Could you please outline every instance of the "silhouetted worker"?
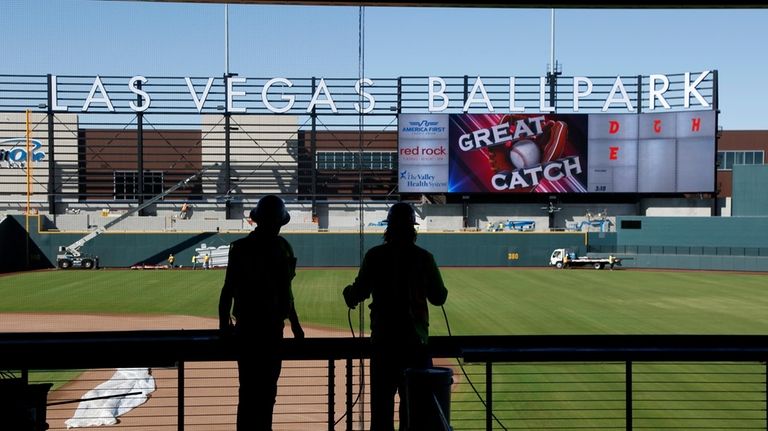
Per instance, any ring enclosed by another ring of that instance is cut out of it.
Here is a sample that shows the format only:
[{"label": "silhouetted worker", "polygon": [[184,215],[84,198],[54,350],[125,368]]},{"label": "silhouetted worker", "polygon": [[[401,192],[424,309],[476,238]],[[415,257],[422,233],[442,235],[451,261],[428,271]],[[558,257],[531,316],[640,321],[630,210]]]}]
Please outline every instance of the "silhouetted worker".
[{"label": "silhouetted worker", "polygon": [[305,338],[295,308],[290,284],[295,274],[296,261],[291,246],[279,233],[281,227],[289,222],[290,217],[282,200],[273,194],[261,199],[249,215],[258,225],[247,237],[234,241],[230,247],[228,264],[219,303],[220,329],[224,335],[233,333],[238,352],[239,388],[239,400],[237,416],[237,431],[271,431],[272,418],[281,366],[280,344],[283,338],[284,320],[289,318],[294,338]]},{"label": "silhouetted worker", "polygon": [[[370,365],[371,373],[371,431],[393,431],[394,395],[398,390],[402,401],[405,392],[404,371],[408,368],[427,368],[432,366],[432,360],[427,348],[429,320],[427,300],[434,305],[444,305],[448,293],[432,254],[416,245],[415,214],[412,207],[405,203],[397,203],[390,208],[387,218],[387,227],[384,234],[384,244],[373,247],[367,252],[355,281],[344,289],[343,294],[346,304],[351,308],[372,295],[370,307],[372,352]],[[400,414],[401,430],[404,425],[406,412],[405,403],[401,401]]]}]

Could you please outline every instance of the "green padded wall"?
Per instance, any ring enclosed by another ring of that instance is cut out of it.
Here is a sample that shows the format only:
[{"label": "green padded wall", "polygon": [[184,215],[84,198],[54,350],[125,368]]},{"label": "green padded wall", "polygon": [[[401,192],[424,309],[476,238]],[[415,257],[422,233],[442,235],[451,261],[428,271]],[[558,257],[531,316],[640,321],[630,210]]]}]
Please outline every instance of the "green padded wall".
[{"label": "green padded wall", "polygon": [[[581,253],[586,252],[586,236],[582,233],[518,233],[514,232],[494,233],[423,233],[418,236],[417,244],[431,251],[440,266],[546,266],[552,250],[556,248],[572,248]],[[170,252],[176,256],[178,264],[188,266],[195,249],[202,244],[209,246],[225,245],[247,234],[215,233],[111,233],[107,232],[96,238],[83,247],[82,251],[99,256],[102,267],[127,267],[139,263],[155,264],[164,263]],[[284,237],[292,244],[300,266],[310,267],[339,266],[357,266],[360,262],[361,251],[382,243],[382,233],[365,233],[362,238],[357,233],[284,233]],[[30,228],[34,241],[51,262],[55,262],[58,247],[68,245],[83,237],[83,233],[38,232],[36,218]]]},{"label": "green padded wall", "polygon": [[768,165],[733,165],[732,216],[768,216],[768,192],[765,191],[768,184]]},{"label": "green padded wall", "polygon": [[[617,219],[617,246],[629,245],[634,246],[665,246],[708,247],[768,247],[768,217],[638,217],[622,216]],[[641,229],[629,229],[625,227],[627,221],[640,221]]]}]

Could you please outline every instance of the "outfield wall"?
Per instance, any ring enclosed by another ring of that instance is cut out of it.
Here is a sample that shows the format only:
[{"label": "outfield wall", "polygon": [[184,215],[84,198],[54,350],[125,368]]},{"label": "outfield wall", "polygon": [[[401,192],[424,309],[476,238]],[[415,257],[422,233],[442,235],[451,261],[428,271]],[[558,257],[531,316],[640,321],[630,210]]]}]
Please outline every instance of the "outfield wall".
[{"label": "outfield wall", "polygon": [[768,217],[619,217],[617,221],[616,244],[614,251],[618,256],[630,257],[622,263],[628,267],[655,268],[674,268],[702,270],[768,271]]},{"label": "outfield wall", "polygon": [[[418,244],[431,251],[440,266],[547,266],[550,252],[556,248],[572,248],[580,254],[614,255],[626,258],[622,264],[626,267],[713,270],[768,271],[768,217],[620,217],[617,232],[593,232],[587,233],[565,232],[540,233],[532,232],[422,232],[418,238]],[[236,239],[244,236],[245,232],[148,232],[144,233],[108,232],[89,242],[82,251],[100,256],[102,267],[127,267],[137,264],[163,264],[172,252],[178,265],[189,266],[196,248],[227,245]],[[28,246],[32,257],[30,267],[54,267],[58,246],[68,245],[83,237],[87,232],[38,231],[38,217],[30,217],[30,244],[26,244],[23,216],[10,216],[0,224],[0,252],[3,258],[2,272],[25,269],[27,262],[22,258]],[[356,233],[311,232],[305,233],[289,232],[283,233],[294,248],[301,267],[342,267],[360,265],[361,251],[382,243],[382,231],[368,232],[361,237]],[[627,228],[621,221],[634,222],[634,228]]]},{"label": "outfield wall", "polygon": [[733,204],[732,215],[737,216],[765,216],[768,212],[768,193],[766,193],[765,186],[768,182],[768,165],[733,165]]},{"label": "outfield wall", "polygon": [[[34,240],[26,235],[25,225],[25,221],[23,217],[6,217],[0,219],[0,274],[2,273],[32,269],[38,269],[50,267],[50,261]],[[30,222],[37,226],[37,217],[30,218]]]},{"label": "outfield wall", "polygon": [[[442,266],[546,266],[553,249],[566,247],[575,249],[582,253],[586,252],[586,234],[566,232],[545,233],[513,232],[455,232],[451,233],[420,233],[417,243],[434,254],[438,264]],[[107,232],[89,242],[81,251],[99,256],[102,267],[128,267],[135,264],[164,264],[170,252],[175,255],[177,264],[189,267],[196,248],[203,245],[216,247],[227,244],[244,236],[244,232],[233,233],[203,232],[151,232],[145,233]],[[382,243],[382,231],[363,234],[362,238],[356,233],[303,233],[287,232],[282,235],[292,244],[300,266],[309,267],[344,266],[357,266],[360,262],[360,249],[367,250],[371,247]],[[58,247],[72,244],[88,233],[38,231],[38,217],[30,217],[31,240],[41,251],[45,261],[52,267],[55,263]],[[24,216],[9,216],[13,222],[24,224]]]},{"label": "outfield wall", "polygon": [[624,216],[617,219],[617,246],[677,246],[700,247],[740,247],[755,248],[768,247],[768,217],[638,217]]}]

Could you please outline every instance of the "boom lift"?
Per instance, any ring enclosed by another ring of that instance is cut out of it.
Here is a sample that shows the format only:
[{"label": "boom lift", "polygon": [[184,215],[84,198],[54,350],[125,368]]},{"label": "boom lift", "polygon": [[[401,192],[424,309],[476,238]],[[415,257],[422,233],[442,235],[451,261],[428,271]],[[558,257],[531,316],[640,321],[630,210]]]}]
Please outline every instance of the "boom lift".
[{"label": "boom lift", "polygon": [[219,162],[214,164],[199,171],[183,180],[135,208],[131,209],[115,219],[96,229],[77,241],[67,246],[60,246],[57,258],[57,267],[61,269],[77,268],[90,269],[98,268],[99,262],[98,256],[93,255],[81,252],[81,248],[88,242],[107,231],[110,228],[128,217],[153,204],[160,200],[169,194],[187,185],[193,180],[200,176],[208,170],[219,166]]}]

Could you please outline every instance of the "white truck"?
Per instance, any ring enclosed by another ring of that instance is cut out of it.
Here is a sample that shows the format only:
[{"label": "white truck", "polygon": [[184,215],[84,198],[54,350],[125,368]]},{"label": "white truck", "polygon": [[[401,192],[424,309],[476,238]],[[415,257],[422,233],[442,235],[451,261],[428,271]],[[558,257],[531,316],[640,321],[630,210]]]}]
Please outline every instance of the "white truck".
[{"label": "white truck", "polygon": [[105,232],[110,228],[131,215],[153,204],[174,191],[187,185],[194,179],[201,175],[208,170],[220,166],[216,163],[203,169],[183,180],[139,206],[128,211],[117,218],[96,229],[77,241],[67,246],[60,246],[57,258],[57,267],[61,269],[79,268],[88,269],[96,269],[99,265],[99,257],[81,251],[81,248],[88,242]]},{"label": "white truck", "polygon": [[549,266],[554,266],[559,269],[571,267],[590,266],[597,270],[602,269],[607,266],[611,269],[618,265],[621,265],[621,259],[615,256],[601,257],[577,256],[576,253],[568,249],[555,249],[550,256]]}]

